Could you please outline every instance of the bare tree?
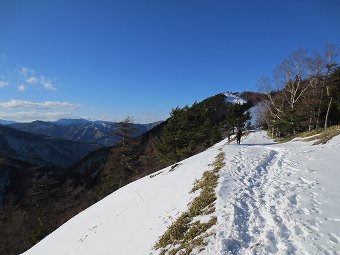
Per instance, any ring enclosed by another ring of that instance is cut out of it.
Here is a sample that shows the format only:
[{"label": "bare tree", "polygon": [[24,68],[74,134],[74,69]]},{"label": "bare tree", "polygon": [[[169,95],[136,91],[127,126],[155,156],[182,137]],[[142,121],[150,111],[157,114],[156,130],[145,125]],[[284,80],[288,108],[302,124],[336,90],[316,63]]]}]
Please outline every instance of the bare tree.
[{"label": "bare tree", "polygon": [[[291,112],[296,112],[296,107],[302,100],[310,104],[309,110],[309,131],[315,126],[318,127],[323,100],[324,88],[323,70],[324,66],[324,59],[319,54],[315,53],[312,57],[308,56],[307,51],[303,49],[299,49],[294,52],[276,68],[275,73],[276,80],[283,85],[282,92],[290,109]],[[294,123],[292,123],[294,135],[295,134]]]},{"label": "bare tree", "polygon": [[283,122],[286,115],[284,111],[284,99],[282,96],[278,96],[278,88],[274,88],[270,79],[266,77],[262,77],[258,83],[258,90],[266,95],[266,99],[263,101],[261,115],[262,115],[261,119],[267,124],[269,131],[271,129],[272,137],[279,132],[278,127],[278,122]]},{"label": "bare tree", "polygon": [[328,42],[325,46],[325,57],[324,55],[325,60],[326,76],[329,76],[334,69],[337,65],[336,63],[336,59],[339,55],[339,52],[335,44],[333,43]]},{"label": "bare tree", "polygon": [[303,49],[299,49],[295,51],[275,69],[275,77],[277,82],[279,86],[281,85],[283,93],[291,109],[294,110],[295,106],[299,101],[310,86],[312,84],[310,83],[303,86],[302,80],[306,77],[307,71],[307,61],[308,57],[307,55],[307,51]]},{"label": "bare tree", "polygon": [[328,43],[325,47],[325,51],[323,55],[316,53],[308,55],[306,49],[298,49],[291,54],[275,68],[274,72],[273,79],[265,78],[260,79],[259,84],[259,91],[266,95],[263,105],[265,110],[263,111],[264,117],[262,118],[267,124],[273,135],[280,134],[280,128],[289,134],[291,131],[295,134],[297,130],[319,128],[321,122],[325,120],[324,128],[327,129],[328,118],[333,100],[330,91],[326,84],[337,65],[336,60],[338,52],[334,44]]},{"label": "bare tree", "polygon": [[324,57],[315,51],[311,56],[307,58],[307,76],[310,87],[307,94],[304,99],[304,103],[308,105],[309,116],[308,131],[314,128],[318,129],[320,118],[321,109],[323,101],[324,91]]},{"label": "bare tree", "polygon": [[[325,49],[325,59],[326,75],[325,80],[329,78],[331,74],[331,73],[337,65],[336,63],[336,59],[339,54],[339,53],[334,43],[327,43]],[[325,119],[324,128],[326,131],[328,124],[328,119],[329,113],[333,99],[330,94],[329,89],[329,87],[327,87],[327,95],[329,99],[329,101],[328,105]]]}]

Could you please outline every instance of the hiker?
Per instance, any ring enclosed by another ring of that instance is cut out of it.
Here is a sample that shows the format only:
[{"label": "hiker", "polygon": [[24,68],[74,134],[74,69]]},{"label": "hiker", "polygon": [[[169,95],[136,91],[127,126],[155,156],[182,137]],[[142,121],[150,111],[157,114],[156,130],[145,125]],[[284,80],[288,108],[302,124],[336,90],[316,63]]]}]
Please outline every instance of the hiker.
[{"label": "hiker", "polygon": [[242,134],[242,130],[240,129],[239,129],[236,136],[237,140],[237,144],[240,144]]}]

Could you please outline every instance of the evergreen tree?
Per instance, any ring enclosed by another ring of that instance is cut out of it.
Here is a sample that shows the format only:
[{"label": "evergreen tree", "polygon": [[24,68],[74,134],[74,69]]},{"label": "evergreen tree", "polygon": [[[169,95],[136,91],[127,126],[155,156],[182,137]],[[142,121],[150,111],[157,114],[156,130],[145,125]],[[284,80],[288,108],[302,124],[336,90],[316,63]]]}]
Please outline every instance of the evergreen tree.
[{"label": "evergreen tree", "polygon": [[117,128],[114,132],[114,134],[120,137],[121,137],[121,142],[123,146],[126,146],[129,140],[137,131],[137,130],[133,124],[133,118],[128,116],[121,122],[119,122]]},{"label": "evergreen tree", "polygon": [[248,111],[250,105],[245,105],[226,103],[224,94],[218,94],[199,103],[194,103],[191,107],[177,108],[173,109],[161,135],[155,140],[154,145],[156,152],[160,159],[168,163],[172,163],[177,162],[209,147],[222,139],[228,128],[233,127],[243,127],[248,119],[250,119],[250,115]]},{"label": "evergreen tree", "polygon": [[340,124],[340,67],[339,67],[331,74],[327,82],[326,81],[326,85],[328,88],[329,92],[329,96],[332,100],[332,105],[331,103],[328,121],[330,125]]}]

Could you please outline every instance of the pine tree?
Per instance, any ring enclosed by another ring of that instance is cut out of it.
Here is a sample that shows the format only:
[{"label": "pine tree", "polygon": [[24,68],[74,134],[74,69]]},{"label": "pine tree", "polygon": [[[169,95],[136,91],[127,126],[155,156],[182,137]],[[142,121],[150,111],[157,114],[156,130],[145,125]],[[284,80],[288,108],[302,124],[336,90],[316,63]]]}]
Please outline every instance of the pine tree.
[{"label": "pine tree", "polygon": [[137,131],[136,127],[133,124],[133,118],[128,116],[123,120],[123,121],[118,123],[117,129],[114,131],[114,135],[116,135],[120,137],[121,138],[121,142],[123,146],[126,146],[130,138],[134,137],[133,136]]},{"label": "pine tree", "polygon": [[225,127],[243,127],[251,115],[247,112],[249,105],[230,104],[225,102],[225,97],[222,93],[198,103],[194,103],[191,107],[177,108],[173,109],[161,135],[155,140],[154,144],[155,150],[160,159],[168,163],[174,163],[179,161],[205,149],[214,144],[222,139],[225,132]]}]

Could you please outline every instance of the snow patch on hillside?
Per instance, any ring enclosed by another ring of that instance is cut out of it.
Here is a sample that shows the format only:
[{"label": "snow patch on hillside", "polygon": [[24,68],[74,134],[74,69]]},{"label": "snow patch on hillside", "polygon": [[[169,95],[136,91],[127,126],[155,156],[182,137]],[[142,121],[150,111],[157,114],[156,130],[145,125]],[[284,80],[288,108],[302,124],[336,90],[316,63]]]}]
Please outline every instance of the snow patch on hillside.
[{"label": "snow patch on hillside", "polygon": [[249,109],[249,110],[251,117],[250,122],[252,127],[255,127],[260,125],[261,119],[261,114],[263,110],[263,105],[260,103],[259,103]]},{"label": "snow patch on hillside", "polygon": [[239,104],[243,105],[243,104],[247,103],[247,101],[241,98],[238,94],[234,93],[224,93],[226,102],[234,104]]}]

